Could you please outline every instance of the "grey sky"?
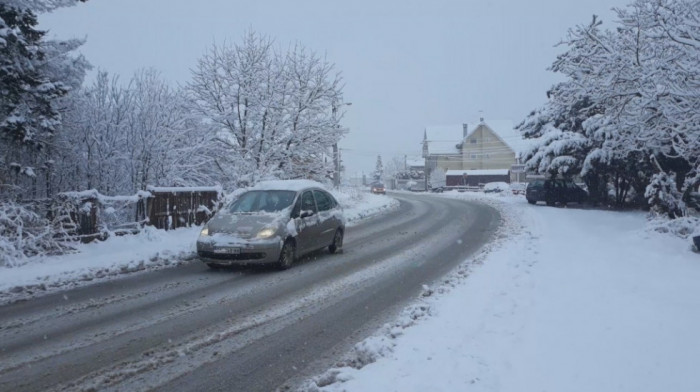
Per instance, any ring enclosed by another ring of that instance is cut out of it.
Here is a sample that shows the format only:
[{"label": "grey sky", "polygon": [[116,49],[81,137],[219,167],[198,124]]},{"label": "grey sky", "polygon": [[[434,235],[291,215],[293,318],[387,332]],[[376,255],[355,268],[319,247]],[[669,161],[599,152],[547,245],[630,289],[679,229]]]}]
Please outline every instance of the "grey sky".
[{"label": "grey sky", "polygon": [[404,1],[356,0],[343,2],[324,0],[299,1],[163,0],[91,0],[86,3],[40,16],[40,27],[50,30],[50,37],[88,37],[82,51],[93,65],[127,80],[140,67],[154,67],[173,83],[186,82],[198,57],[215,42],[238,41],[247,29],[268,35],[284,46],[296,42],[327,56],[342,73],[345,81],[345,100],[352,103],[343,122],[351,131],[340,144],[349,176],[373,170],[378,153],[386,163],[394,156],[419,154],[423,128],[427,125],[456,124],[478,120],[481,110],[486,119],[508,119],[517,124],[531,110],[544,102],[546,90],[558,79],[547,68],[562,49],[554,47],[572,26],[589,22],[593,14],[600,15],[609,27],[613,18],[612,7],[621,7],[631,2],[626,0],[545,0],[528,2],[516,0],[471,1],[465,0]]}]

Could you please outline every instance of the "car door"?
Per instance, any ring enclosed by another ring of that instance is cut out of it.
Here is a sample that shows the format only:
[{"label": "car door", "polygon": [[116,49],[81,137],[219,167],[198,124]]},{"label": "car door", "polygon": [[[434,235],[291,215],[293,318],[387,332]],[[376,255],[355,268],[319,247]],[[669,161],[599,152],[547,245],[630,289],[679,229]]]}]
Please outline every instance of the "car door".
[{"label": "car door", "polygon": [[[306,253],[318,247],[319,225],[319,218],[315,200],[311,190],[302,193],[299,199],[299,207],[298,214],[295,219],[297,230],[297,248],[298,254]],[[297,215],[297,210],[292,213]]]},{"label": "car door", "polygon": [[331,244],[338,225],[336,219],[333,214],[333,199],[325,192],[321,190],[312,190],[317,204],[319,219],[319,232],[318,241],[319,239],[318,247],[322,247]]}]

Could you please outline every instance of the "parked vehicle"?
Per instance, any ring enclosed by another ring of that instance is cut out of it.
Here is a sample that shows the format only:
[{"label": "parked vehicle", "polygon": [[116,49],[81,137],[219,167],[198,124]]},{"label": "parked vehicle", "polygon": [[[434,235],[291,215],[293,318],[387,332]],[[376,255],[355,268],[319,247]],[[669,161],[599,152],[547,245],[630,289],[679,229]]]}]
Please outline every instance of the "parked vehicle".
[{"label": "parked vehicle", "polygon": [[326,247],[334,254],[342,249],[345,226],[345,220],[342,209],[334,197],[317,182],[304,180],[262,182],[243,193],[231,203],[218,212],[203,228],[197,241],[197,252],[202,261],[212,268],[218,268],[231,265],[275,264],[281,269],[289,268],[297,258],[309,252]]},{"label": "parked vehicle", "polygon": [[565,205],[572,202],[578,203],[582,203],[587,200],[588,194],[571,180],[557,179],[547,179],[545,180],[536,180],[528,184],[526,191],[526,199],[530,204],[534,204],[539,201],[544,201],[548,206],[552,206],[558,203]]},{"label": "parked vehicle", "polygon": [[380,183],[375,183],[371,185],[371,192],[374,194],[386,194],[386,192],[384,184]]}]

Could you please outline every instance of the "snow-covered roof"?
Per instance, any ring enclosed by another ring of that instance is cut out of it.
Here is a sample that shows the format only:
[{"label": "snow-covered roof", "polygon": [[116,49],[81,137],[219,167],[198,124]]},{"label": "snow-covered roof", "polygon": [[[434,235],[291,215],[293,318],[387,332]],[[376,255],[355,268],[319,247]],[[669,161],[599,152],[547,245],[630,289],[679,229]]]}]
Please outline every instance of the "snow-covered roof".
[{"label": "snow-covered roof", "polygon": [[[456,125],[434,126],[426,127],[426,139],[428,142],[428,154],[460,153],[455,146],[463,141],[464,132],[463,124],[454,124]],[[485,125],[489,128],[500,138],[517,154],[529,148],[534,141],[530,139],[523,139],[519,132],[514,129],[513,121],[508,120],[491,120],[483,122],[467,123],[467,136],[474,132],[479,125]]]},{"label": "snow-covered roof", "polygon": [[406,161],[406,166],[410,168],[411,167],[424,167],[425,165],[425,160],[421,158],[407,158]]},{"label": "snow-covered roof", "polygon": [[468,176],[474,176],[497,175],[509,175],[509,169],[483,169],[479,170],[446,170],[446,176],[453,176],[457,175],[461,176],[466,174]]},{"label": "snow-covered roof", "polygon": [[258,183],[254,186],[248,189],[253,190],[284,190],[299,191],[307,188],[314,187],[325,189],[327,188],[324,185],[318,182],[311,180],[273,180],[269,181],[262,181]]},{"label": "snow-covered roof", "polygon": [[427,142],[429,154],[458,154],[459,152],[456,146],[462,142],[462,124],[455,126],[450,125],[446,126],[429,126],[425,128],[425,141]]},{"label": "snow-covered roof", "polygon": [[162,193],[190,192],[217,192],[221,193],[222,191],[221,186],[211,186],[189,187],[163,187],[147,186],[147,191],[151,192]]}]

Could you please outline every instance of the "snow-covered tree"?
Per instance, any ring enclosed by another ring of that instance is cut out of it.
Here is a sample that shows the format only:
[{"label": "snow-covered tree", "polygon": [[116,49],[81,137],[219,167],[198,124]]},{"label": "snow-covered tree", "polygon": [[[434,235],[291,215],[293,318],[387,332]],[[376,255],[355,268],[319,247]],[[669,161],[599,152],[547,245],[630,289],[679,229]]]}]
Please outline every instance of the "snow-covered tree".
[{"label": "snow-covered tree", "polygon": [[226,184],[231,164],[227,162],[220,144],[207,130],[201,119],[190,114],[188,103],[182,91],[169,87],[153,69],[138,71],[127,85],[121,85],[117,78],[110,79],[106,73],[100,72],[93,84],[70,96],[65,114],[64,126],[58,138],[60,147],[55,159],[55,187],[61,191],[95,189],[106,195],[131,194],[148,186],[180,186]]},{"label": "snow-covered tree", "polygon": [[676,173],[679,190],[683,187],[685,177],[695,175],[700,157],[700,129],[697,112],[700,107],[700,86],[696,81],[700,76],[700,32],[698,26],[700,7],[699,2],[684,0],[637,0],[625,9],[616,9],[619,27],[615,30],[601,30],[601,23],[595,16],[590,24],[573,28],[564,42],[568,50],[557,58],[550,69],[564,75],[566,79],[552,88],[546,105],[532,113],[519,127],[525,136],[538,138],[541,142],[523,156],[528,169],[552,175],[581,175],[587,183],[594,196],[606,198],[608,185],[615,190],[615,201],[620,204],[634,195],[641,200],[657,168],[648,157],[653,156],[663,171]]},{"label": "snow-covered tree", "polygon": [[36,13],[75,3],[75,1],[17,1],[0,1],[0,142],[0,194],[8,196],[21,189],[30,193],[23,196],[38,196],[41,183],[37,177],[40,171],[48,172],[50,164],[50,149],[54,134],[60,124],[59,99],[80,85],[88,65],[83,57],[71,55],[83,42],[79,40],[59,41],[44,41],[45,32],[38,30]]},{"label": "snow-covered tree", "polygon": [[378,155],[376,160],[375,169],[373,173],[373,177],[375,181],[381,181],[383,177],[384,173],[384,169],[381,156],[382,155]]},{"label": "snow-covered tree", "polygon": [[325,159],[330,147],[340,139],[344,130],[337,124],[343,113],[338,113],[342,102],[341,79],[331,63],[297,44],[285,53],[276,50],[272,39],[251,32],[245,35],[241,44],[214,46],[199,61],[193,72],[193,79],[187,87],[194,111],[207,120],[210,131],[227,150],[238,169],[230,175],[243,182],[254,182],[264,177],[295,178],[303,177],[320,179],[328,177],[333,170],[332,163]]}]

